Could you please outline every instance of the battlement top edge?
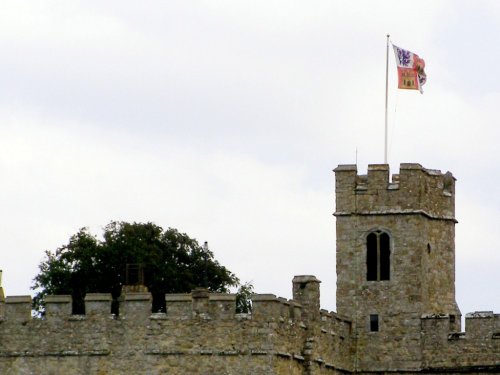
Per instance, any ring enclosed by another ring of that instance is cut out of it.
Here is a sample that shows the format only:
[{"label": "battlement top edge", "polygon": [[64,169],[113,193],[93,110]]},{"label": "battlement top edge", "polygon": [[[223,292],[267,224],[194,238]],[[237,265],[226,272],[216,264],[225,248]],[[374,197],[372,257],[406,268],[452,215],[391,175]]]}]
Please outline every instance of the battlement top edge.
[{"label": "battlement top edge", "polygon": [[276,295],[272,294],[252,294],[251,299],[253,302],[262,301],[278,301]]},{"label": "battlement top edge", "polygon": [[87,301],[110,301],[113,299],[112,298],[111,294],[105,293],[87,293],[84,300]]},{"label": "battlement top edge", "polygon": [[217,293],[211,293],[209,296],[209,300],[212,301],[232,301],[236,299],[236,294]]},{"label": "battlement top edge", "polygon": [[46,303],[71,303],[72,301],[72,296],[70,295],[48,295],[44,297],[45,304]]},{"label": "battlement top edge", "polygon": [[147,301],[151,300],[151,293],[137,292],[135,293],[126,293],[124,296],[124,300],[127,301]]},{"label": "battlement top edge", "polygon": [[[431,169],[423,167],[420,163],[400,163],[399,171],[408,170],[419,170],[423,171],[429,175],[438,176],[444,174],[438,169]],[[353,172],[353,171],[357,172],[357,165],[353,164],[340,164],[332,170],[335,172],[341,172],[348,171]],[[390,164],[368,164],[368,171],[386,171],[390,170]]]},{"label": "battlement top edge", "polygon": [[354,164],[341,164],[332,170],[335,172],[346,171],[353,171],[357,172],[357,166]]},{"label": "battlement top edge", "polygon": [[476,312],[471,312],[467,313],[465,317],[466,319],[475,318],[491,318],[495,317],[495,315],[493,311],[474,311]]},{"label": "battlement top edge", "polygon": [[322,282],[313,275],[297,275],[296,277],[295,275],[292,281],[293,283],[297,283],[314,282],[320,283]]},{"label": "battlement top edge", "polygon": [[7,304],[24,303],[31,303],[31,296],[29,295],[20,295],[18,296],[7,296],[6,298],[6,302]]},{"label": "battlement top edge", "polygon": [[368,171],[388,171],[390,168],[388,164],[369,164],[368,167]]},{"label": "battlement top edge", "polygon": [[165,296],[165,300],[168,302],[175,302],[190,301],[192,300],[191,295],[192,294],[187,293],[183,293],[181,294],[166,294]]},{"label": "battlement top edge", "polygon": [[400,170],[425,170],[421,164],[417,163],[400,163]]}]

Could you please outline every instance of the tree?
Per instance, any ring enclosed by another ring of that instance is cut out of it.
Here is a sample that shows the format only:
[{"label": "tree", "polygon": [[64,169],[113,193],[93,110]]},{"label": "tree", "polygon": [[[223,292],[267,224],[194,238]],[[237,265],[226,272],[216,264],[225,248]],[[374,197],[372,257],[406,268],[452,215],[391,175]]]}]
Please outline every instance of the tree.
[{"label": "tree", "polygon": [[117,301],[126,282],[127,265],[140,265],[144,272],[144,284],[153,295],[153,311],[164,311],[165,307],[164,297],[165,293],[187,293],[197,287],[205,287],[214,292],[228,292],[230,286],[236,286],[240,283],[236,276],[214,259],[213,253],[206,247],[200,246],[197,241],[172,228],[165,230],[152,223],[143,223],[111,222],[105,227],[102,240],[91,234],[87,228],[83,228],[70,238],[69,243],[53,251],[46,251],[46,256],[39,266],[40,271],[33,281],[32,289],[37,290],[33,303],[36,311],[43,312],[44,296],[51,294],[70,294],[73,298],[73,314],[84,314],[84,298],[87,293],[112,293],[114,309],[117,314]]},{"label": "tree", "polygon": [[236,295],[236,313],[251,313],[252,309],[252,305],[251,298],[254,292],[254,286],[249,282],[240,285]]}]

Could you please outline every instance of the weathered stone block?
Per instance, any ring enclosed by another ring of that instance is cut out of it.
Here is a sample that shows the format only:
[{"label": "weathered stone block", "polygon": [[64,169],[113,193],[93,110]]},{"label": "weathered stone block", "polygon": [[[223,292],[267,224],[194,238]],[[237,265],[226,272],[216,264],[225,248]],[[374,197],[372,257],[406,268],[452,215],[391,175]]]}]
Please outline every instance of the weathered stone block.
[{"label": "weathered stone block", "polygon": [[85,315],[92,316],[98,316],[102,317],[111,314],[111,306],[112,298],[111,294],[97,293],[87,293],[84,300],[85,304]]},{"label": "weathered stone block", "polygon": [[27,295],[22,296],[6,296],[5,313],[5,319],[12,322],[26,322],[31,320],[31,296]]},{"label": "weathered stone block", "polygon": [[215,319],[235,319],[236,303],[236,294],[211,293],[209,296],[209,311],[210,315]]},{"label": "weathered stone block", "polygon": [[165,296],[166,302],[167,316],[170,318],[191,318],[192,314],[192,298],[191,294],[168,294]]},{"label": "weathered stone block", "polygon": [[122,296],[122,302],[120,306],[120,314],[123,318],[128,319],[135,319],[137,320],[149,318],[151,314],[152,310],[152,300],[151,293],[148,292],[144,293],[137,292],[135,293],[127,293]]},{"label": "weathered stone block", "polygon": [[45,298],[45,315],[47,318],[56,317],[61,317],[61,318],[70,316],[72,312],[72,297],[69,295],[47,295]]},{"label": "weathered stone block", "polygon": [[260,320],[278,320],[281,315],[281,303],[274,294],[253,294],[251,300],[252,298],[252,313],[253,319]]}]

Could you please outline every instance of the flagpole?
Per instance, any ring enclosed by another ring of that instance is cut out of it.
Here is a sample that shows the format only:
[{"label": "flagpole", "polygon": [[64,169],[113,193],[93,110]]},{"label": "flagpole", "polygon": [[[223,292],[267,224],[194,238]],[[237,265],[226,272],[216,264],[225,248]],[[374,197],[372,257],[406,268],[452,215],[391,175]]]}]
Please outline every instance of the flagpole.
[{"label": "flagpole", "polygon": [[391,35],[387,34],[386,51],[386,77],[385,98],[385,132],[384,153],[384,164],[387,164],[387,154],[388,132],[388,69],[389,47],[389,40],[390,36]]}]

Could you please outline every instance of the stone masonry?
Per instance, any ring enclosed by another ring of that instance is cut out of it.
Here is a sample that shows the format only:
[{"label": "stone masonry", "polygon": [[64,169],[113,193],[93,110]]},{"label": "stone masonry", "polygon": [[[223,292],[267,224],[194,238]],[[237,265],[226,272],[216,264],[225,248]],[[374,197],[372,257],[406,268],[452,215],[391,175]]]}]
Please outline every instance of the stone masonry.
[{"label": "stone masonry", "polygon": [[423,168],[418,164],[401,164],[400,173],[389,178],[388,165],[370,165],[366,176],[358,175],[355,165],[342,165],[336,168],[337,282],[337,313],[320,309],[320,281],[313,276],[295,276],[292,283],[293,299],[289,300],[270,294],[257,294],[252,296],[252,314],[235,314],[235,295],[210,293],[202,288],[187,294],[166,294],[167,313],[151,313],[151,295],[145,291],[124,288],[118,315],[111,315],[111,296],[106,294],[87,294],[85,301],[86,315],[71,315],[71,296],[47,296],[44,319],[31,318],[31,296],[4,296],[0,278],[0,374],[80,375],[89,374],[272,374],[294,375],[353,374],[447,374],[458,373],[481,374],[500,373],[500,315],[492,312],[466,313],[464,333],[460,328],[461,314],[455,301],[454,278],[455,180],[451,174]]}]

